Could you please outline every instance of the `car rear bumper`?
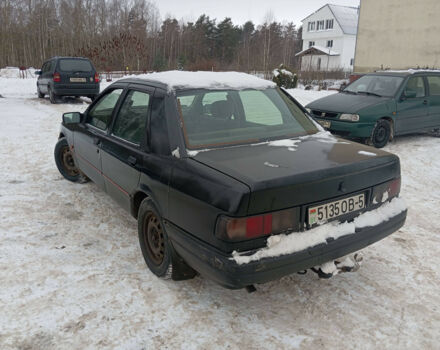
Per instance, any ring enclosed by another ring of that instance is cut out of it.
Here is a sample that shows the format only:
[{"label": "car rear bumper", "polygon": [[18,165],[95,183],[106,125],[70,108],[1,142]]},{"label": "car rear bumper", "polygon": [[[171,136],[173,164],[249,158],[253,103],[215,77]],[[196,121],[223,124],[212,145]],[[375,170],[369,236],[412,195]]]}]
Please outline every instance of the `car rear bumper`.
[{"label": "car rear bumper", "polygon": [[320,118],[313,116],[318,121],[326,121],[331,122],[331,126],[327,129],[331,132],[340,136],[346,137],[359,138],[357,137],[363,138],[370,137],[374,124],[368,123],[347,122],[331,119],[326,119]]},{"label": "car rear bumper", "polygon": [[170,223],[166,223],[167,232],[177,253],[193,268],[205,277],[213,280],[227,288],[235,289],[242,288],[249,285],[271,281],[293,273],[307,269],[341,257],[361,249],[384,238],[397,230],[404,225],[407,212],[406,210],[387,221],[379,225],[356,230],[355,234],[347,235],[331,241],[326,244],[321,244],[296,253],[263,259],[240,265],[231,259],[231,255],[222,252],[188,234]]},{"label": "car rear bumper", "polygon": [[99,88],[100,90],[99,84],[93,85],[89,84],[89,85],[85,87],[81,86],[69,85],[68,84],[58,85],[58,87],[55,83],[53,87],[53,91],[56,95],[63,96],[82,96],[95,95],[99,94]]}]

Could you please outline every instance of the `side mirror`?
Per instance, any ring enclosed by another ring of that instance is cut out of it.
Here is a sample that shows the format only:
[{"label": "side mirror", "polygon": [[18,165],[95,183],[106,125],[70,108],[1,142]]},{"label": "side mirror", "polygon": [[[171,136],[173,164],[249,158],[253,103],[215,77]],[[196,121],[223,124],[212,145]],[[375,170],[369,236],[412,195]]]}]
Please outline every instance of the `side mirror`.
[{"label": "side mirror", "polygon": [[411,98],[416,98],[417,96],[417,92],[413,90],[405,90],[402,96],[405,97],[402,99]]},{"label": "side mirror", "polygon": [[64,113],[62,117],[63,119],[63,123],[66,124],[77,124],[81,122],[82,118],[82,113],[76,112],[70,112],[68,113]]},{"label": "side mirror", "polygon": [[41,75],[42,73],[42,71],[41,70],[37,70],[33,73],[36,75]]}]

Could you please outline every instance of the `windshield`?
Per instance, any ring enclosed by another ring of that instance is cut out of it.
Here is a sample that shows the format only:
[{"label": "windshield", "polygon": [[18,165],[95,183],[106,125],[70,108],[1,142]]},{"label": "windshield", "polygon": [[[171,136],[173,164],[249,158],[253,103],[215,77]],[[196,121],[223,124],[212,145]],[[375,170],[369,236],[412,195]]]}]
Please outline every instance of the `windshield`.
[{"label": "windshield", "polygon": [[282,92],[274,87],[264,90],[249,89],[240,91],[234,90],[223,90],[219,91],[205,90],[194,90],[178,93],[177,98],[179,113],[183,124],[186,143],[189,149],[212,147],[224,145],[243,144],[299,136],[316,133],[318,130],[312,121],[303,113],[301,109]]},{"label": "windshield", "polygon": [[404,78],[402,77],[392,76],[370,75],[365,75],[355,81],[344,89],[343,92],[362,93],[388,97],[394,96],[394,95],[401,84]]},{"label": "windshield", "polygon": [[70,72],[88,72],[92,71],[92,67],[91,63],[87,60],[75,59],[61,59],[59,63],[59,68],[61,71]]}]

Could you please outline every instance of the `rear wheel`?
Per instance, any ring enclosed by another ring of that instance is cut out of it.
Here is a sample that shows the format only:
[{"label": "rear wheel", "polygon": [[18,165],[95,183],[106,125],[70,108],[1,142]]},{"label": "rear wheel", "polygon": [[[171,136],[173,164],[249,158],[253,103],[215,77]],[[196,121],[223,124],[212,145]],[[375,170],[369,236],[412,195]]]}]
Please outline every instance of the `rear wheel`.
[{"label": "rear wheel", "polygon": [[377,148],[381,148],[385,146],[388,142],[390,138],[391,134],[391,127],[390,122],[384,119],[380,119],[376,124],[374,128],[370,139],[370,143],[375,147]]},{"label": "rear wheel", "polygon": [[55,146],[54,155],[56,164],[59,171],[63,177],[70,181],[75,182],[84,182],[85,178],[82,174],[80,170],[75,165],[73,157],[72,152],[65,138],[60,138]]},{"label": "rear wheel", "polygon": [[172,248],[164,228],[161,217],[153,202],[148,197],[142,201],[139,209],[138,218],[138,232],[140,245],[145,262],[151,271],[157,276],[166,279],[171,278],[172,270]]},{"label": "rear wheel", "polygon": [[56,104],[57,102],[57,95],[53,92],[51,88],[49,87],[48,89],[49,99],[52,104]]}]

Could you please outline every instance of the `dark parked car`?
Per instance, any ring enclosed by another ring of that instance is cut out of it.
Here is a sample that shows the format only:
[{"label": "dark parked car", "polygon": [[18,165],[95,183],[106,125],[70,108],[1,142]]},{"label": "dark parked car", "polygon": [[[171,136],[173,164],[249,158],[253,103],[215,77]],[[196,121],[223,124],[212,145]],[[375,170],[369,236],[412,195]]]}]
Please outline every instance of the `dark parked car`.
[{"label": "dark parked car", "polygon": [[383,147],[395,136],[418,132],[432,131],[440,128],[440,71],[398,71],[396,72],[379,72],[364,75],[347,86],[342,92],[319,99],[310,103],[306,107],[315,119],[324,127],[333,133],[348,138],[359,138],[369,142],[377,148]]},{"label": "dark parked car", "polygon": [[[400,188],[400,164],[397,156],[356,143],[341,141],[318,127],[298,102],[271,82],[240,73],[166,72],[146,75],[140,79],[123,79],[106,88],[83,114],[76,112],[64,114],[58,142],[55,148],[55,160],[61,174],[70,181],[83,181],[90,179],[137,219],[140,244],[145,261],[153,273],[160,277],[171,276],[174,280],[194,277],[195,271],[229,288],[238,288],[265,282],[345,256],[385,237],[401,227],[406,219],[406,208],[394,208]],[[291,240],[282,251],[272,251],[270,239]],[[335,220],[352,222],[338,227]],[[384,211],[378,217],[374,214],[379,210]]]},{"label": "dark parked car", "polygon": [[90,60],[86,58],[72,57],[53,57],[44,63],[41,70],[34,73],[38,75],[37,86],[38,98],[44,98],[45,95],[49,95],[50,103],[57,103],[57,97],[66,96],[82,96],[89,97],[93,101],[99,93],[100,87],[100,80],[99,76]]}]

